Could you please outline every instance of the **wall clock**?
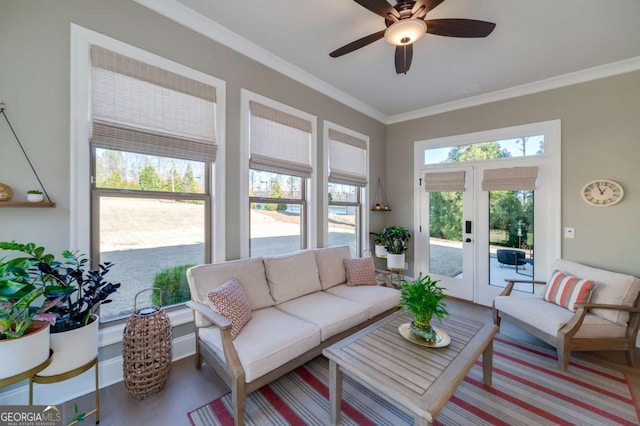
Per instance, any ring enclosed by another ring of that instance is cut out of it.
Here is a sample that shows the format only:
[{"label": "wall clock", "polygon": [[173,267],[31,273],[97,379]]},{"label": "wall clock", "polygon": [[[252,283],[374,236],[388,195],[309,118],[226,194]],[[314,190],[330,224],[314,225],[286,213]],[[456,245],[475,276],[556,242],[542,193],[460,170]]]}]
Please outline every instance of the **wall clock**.
[{"label": "wall clock", "polygon": [[584,201],[591,205],[598,206],[610,206],[615,204],[622,200],[624,193],[622,186],[617,182],[610,180],[601,179],[599,180],[595,180],[586,184],[581,191],[581,195]]}]

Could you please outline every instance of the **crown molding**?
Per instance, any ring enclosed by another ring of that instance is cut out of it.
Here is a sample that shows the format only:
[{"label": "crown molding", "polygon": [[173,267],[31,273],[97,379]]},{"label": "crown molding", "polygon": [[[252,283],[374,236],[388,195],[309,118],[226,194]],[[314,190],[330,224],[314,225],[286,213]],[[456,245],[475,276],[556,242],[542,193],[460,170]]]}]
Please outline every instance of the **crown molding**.
[{"label": "crown molding", "polygon": [[174,0],[133,0],[137,3],[195,31],[210,39],[219,43],[239,53],[315,90],[384,124],[389,120],[388,116],[356,98],[338,89],[299,67],[286,61],[252,42],[199,13]]},{"label": "crown molding", "polygon": [[566,74],[542,80],[463,99],[437,105],[405,113],[390,116],[385,124],[393,124],[475,106],[541,92],[626,73],[640,70],[640,57],[637,57]]}]

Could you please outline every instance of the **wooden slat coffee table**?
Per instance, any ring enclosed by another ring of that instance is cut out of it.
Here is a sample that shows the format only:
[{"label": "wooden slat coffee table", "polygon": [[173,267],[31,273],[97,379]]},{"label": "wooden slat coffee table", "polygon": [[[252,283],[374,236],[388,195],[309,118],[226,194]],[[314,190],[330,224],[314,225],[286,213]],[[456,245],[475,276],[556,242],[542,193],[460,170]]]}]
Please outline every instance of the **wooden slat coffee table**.
[{"label": "wooden slat coffee table", "polygon": [[329,359],[331,419],[332,424],[339,424],[341,407],[342,373],[347,374],[415,415],[415,425],[430,425],[479,357],[483,355],[483,376],[485,385],[491,385],[493,356],[493,338],[499,328],[492,323],[485,322],[471,314],[450,309],[451,315],[440,323],[433,323],[451,336],[451,345],[441,348],[431,348],[418,345],[403,338],[398,331],[399,325],[412,321],[412,315],[407,313],[394,314],[323,350],[323,355]]}]

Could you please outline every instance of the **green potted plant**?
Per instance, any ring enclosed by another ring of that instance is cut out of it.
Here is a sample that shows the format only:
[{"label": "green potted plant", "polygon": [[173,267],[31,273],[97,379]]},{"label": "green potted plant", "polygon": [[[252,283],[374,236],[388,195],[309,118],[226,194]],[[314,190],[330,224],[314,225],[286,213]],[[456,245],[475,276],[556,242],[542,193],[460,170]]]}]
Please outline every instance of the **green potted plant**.
[{"label": "green potted plant", "polygon": [[385,228],[384,228],[381,234],[384,239],[387,252],[387,267],[390,269],[404,270],[405,264],[405,252],[408,248],[407,243],[411,237],[407,228],[396,226],[390,226]]},{"label": "green potted plant", "polygon": [[47,360],[49,356],[50,336],[49,323],[37,320],[38,316],[47,308],[38,306],[45,289],[36,283],[32,273],[34,265],[41,259],[49,259],[53,256],[44,254],[44,249],[33,245],[21,245],[13,243],[0,243],[0,249],[11,251],[17,249],[28,252],[30,256],[10,259],[3,257],[0,261],[0,359],[12,361],[5,363],[0,363],[0,379],[7,378],[29,370]]},{"label": "green potted plant", "polygon": [[28,190],[27,193],[27,201],[32,202],[41,202],[44,200],[43,193],[39,190],[34,190]]},{"label": "green potted plant", "polygon": [[40,274],[40,279],[47,287],[46,296],[51,306],[48,311],[52,316],[51,325],[51,347],[54,352],[52,364],[39,373],[40,376],[52,376],[72,370],[89,362],[97,355],[98,345],[98,316],[96,312],[99,306],[111,302],[110,295],[118,290],[121,284],[108,282],[105,277],[114,264],[109,263],[99,264],[96,270],[88,269],[89,259],[82,254],[65,250],[62,254],[65,262],[38,262],[37,267]]},{"label": "green potted plant", "polygon": [[412,281],[403,280],[400,286],[401,298],[399,304],[403,311],[411,312],[415,318],[411,324],[411,332],[429,342],[435,342],[437,337],[435,331],[431,325],[431,320],[435,317],[440,321],[449,315],[445,301],[446,297],[444,292],[444,288],[437,285],[438,280],[432,280],[430,276],[420,274],[418,278]]},{"label": "green potted plant", "polygon": [[387,258],[387,251],[385,247],[385,239],[381,233],[370,232],[370,235],[373,236],[374,242],[374,252],[376,257],[381,258]]},{"label": "green potted plant", "polygon": [[0,243],[0,248],[22,252],[30,256],[24,260],[25,272],[20,272],[23,279],[28,281],[44,298],[43,307],[39,310],[37,318],[46,319],[51,325],[51,348],[54,352],[53,359],[50,365],[37,374],[44,376],[56,375],[72,370],[89,362],[97,355],[98,317],[95,310],[102,304],[111,302],[109,296],[119,288],[121,284],[106,281],[105,276],[113,265],[108,263],[98,265],[98,269],[92,271],[88,267],[89,259],[83,255],[67,250],[62,253],[64,261],[56,261],[53,255],[44,254],[44,248],[30,244],[20,244],[13,241],[8,243]]}]

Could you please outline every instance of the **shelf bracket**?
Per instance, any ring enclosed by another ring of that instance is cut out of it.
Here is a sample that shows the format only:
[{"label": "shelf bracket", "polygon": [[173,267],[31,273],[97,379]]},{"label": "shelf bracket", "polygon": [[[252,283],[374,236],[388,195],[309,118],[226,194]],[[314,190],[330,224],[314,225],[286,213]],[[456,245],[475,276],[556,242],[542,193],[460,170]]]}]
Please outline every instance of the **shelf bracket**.
[{"label": "shelf bracket", "polygon": [[52,201],[37,173],[27,154],[7,116],[5,112],[6,108],[6,104],[0,101],[0,112],[4,117],[19,146],[36,178],[46,197],[49,203],[52,203]]}]

